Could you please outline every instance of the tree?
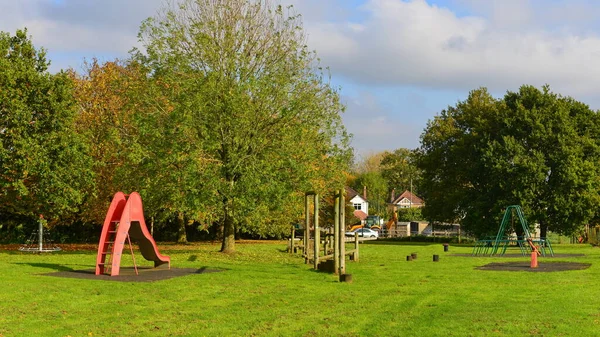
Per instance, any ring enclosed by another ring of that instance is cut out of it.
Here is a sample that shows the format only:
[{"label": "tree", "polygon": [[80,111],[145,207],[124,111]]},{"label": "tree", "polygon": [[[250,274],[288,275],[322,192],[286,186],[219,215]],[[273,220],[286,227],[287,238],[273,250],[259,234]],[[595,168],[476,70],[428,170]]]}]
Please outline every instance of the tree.
[{"label": "tree", "polygon": [[[96,193],[88,196],[84,216],[97,224],[103,220],[110,198],[117,191],[139,191],[143,198],[147,216],[165,222],[174,219],[177,223],[177,242],[187,243],[186,225],[190,222],[207,220],[207,210],[199,205],[197,197],[209,198],[209,193],[199,193],[202,189],[196,173],[203,169],[204,157],[197,142],[190,142],[188,130],[185,125],[189,122],[186,115],[176,113],[167,96],[179,94],[181,89],[155,80],[147,76],[147,69],[135,62],[112,61],[100,65],[95,59],[87,68],[87,74],[80,75],[72,71],[71,76],[76,85],[76,97],[79,108],[77,130],[92,142],[91,149],[97,186],[103,186]],[[197,192],[191,195],[190,190]]]},{"label": "tree", "polygon": [[223,230],[222,252],[234,252],[236,226],[251,228],[242,221],[259,210],[281,210],[293,199],[294,191],[313,189],[321,191],[332,186],[342,186],[343,177],[340,171],[348,161],[347,136],[339,115],[342,110],[338,92],[328,84],[317,66],[315,54],[306,49],[300,17],[269,1],[223,0],[186,0],[163,11],[142,25],[140,36],[146,53],[137,52],[134,57],[150,69],[150,76],[178,90],[169,95],[174,114],[185,120],[178,131],[201,148],[208,164],[203,170],[179,168],[196,175],[214,195],[205,203],[217,209],[217,218]]},{"label": "tree", "polygon": [[359,174],[371,172],[379,172],[381,169],[381,164],[383,159],[388,152],[386,150],[382,152],[376,152],[370,153],[364,156],[360,161],[356,163],[355,167],[355,171]]},{"label": "tree", "polygon": [[462,221],[464,229],[478,235],[493,234],[497,231],[504,206],[518,204],[522,206],[530,224],[540,223],[542,237],[550,230],[567,235],[593,218],[600,196],[597,162],[600,154],[598,138],[599,115],[584,104],[552,93],[547,86],[540,90],[530,86],[522,86],[518,92],[508,92],[503,99],[494,99],[484,88],[472,91],[467,100],[445,110],[429,123],[423,135],[417,162],[423,173],[423,194],[427,202],[423,213],[428,219],[443,221]]},{"label": "tree", "polygon": [[380,172],[366,172],[358,175],[352,187],[357,191],[363,191],[363,187],[366,187],[367,191],[367,198],[369,202],[369,215],[377,215],[384,216],[387,210],[387,205],[389,201],[388,186],[386,181],[382,176]]},{"label": "tree", "polygon": [[89,153],[93,160],[92,170],[95,174],[95,185],[98,189],[86,194],[84,206],[80,215],[83,221],[87,221],[98,224],[103,221],[112,196],[118,191],[132,191],[130,176],[134,167],[133,163],[129,160],[131,153],[136,148],[130,146],[133,138],[138,132],[133,117],[136,111],[132,95],[132,89],[141,79],[143,74],[134,67],[125,65],[118,61],[113,61],[100,64],[95,59],[87,65],[85,74],[79,74],[71,69],[68,73],[74,84],[74,95],[77,106],[77,112],[75,120],[75,131],[89,141]]},{"label": "tree", "polygon": [[380,167],[381,174],[386,181],[389,187],[395,189],[400,193],[405,190],[411,190],[415,195],[419,193],[420,172],[415,163],[415,158],[414,151],[405,148],[395,149],[395,152],[385,152],[381,160]]},{"label": "tree", "polygon": [[0,31],[0,188],[0,213],[24,215],[32,219],[41,214],[48,218],[68,215],[78,211],[86,193],[92,189],[91,159],[87,154],[88,149],[84,138],[73,131],[75,111],[72,83],[66,73],[50,74],[44,50],[35,48],[25,30],[18,30],[14,36]]},{"label": "tree", "polygon": [[384,216],[387,210],[387,205],[389,201],[389,191],[388,184],[381,173],[381,163],[382,159],[388,152],[378,152],[372,153],[362,158],[362,160],[355,164],[355,171],[353,176],[348,180],[347,184],[357,191],[362,192],[365,188],[367,192],[367,199],[369,202],[369,214]]}]

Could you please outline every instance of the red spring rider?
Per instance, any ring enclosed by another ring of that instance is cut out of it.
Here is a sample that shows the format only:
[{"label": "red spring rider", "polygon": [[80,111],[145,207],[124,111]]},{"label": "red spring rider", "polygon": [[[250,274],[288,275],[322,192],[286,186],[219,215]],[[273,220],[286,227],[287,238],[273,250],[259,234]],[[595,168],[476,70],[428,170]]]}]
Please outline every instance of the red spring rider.
[{"label": "red spring rider", "polygon": [[531,238],[528,238],[527,240],[530,246],[532,251],[531,254],[531,261],[530,268],[536,268],[538,267],[538,263],[537,258],[541,254],[538,249],[537,246],[535,246]]}]

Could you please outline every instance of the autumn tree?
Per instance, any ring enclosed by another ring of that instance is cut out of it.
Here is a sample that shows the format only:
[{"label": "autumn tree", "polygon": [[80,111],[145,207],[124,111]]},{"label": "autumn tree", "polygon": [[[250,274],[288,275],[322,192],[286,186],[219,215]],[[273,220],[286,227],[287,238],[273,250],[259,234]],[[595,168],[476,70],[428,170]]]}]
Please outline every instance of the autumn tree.
[{"label": "autumn tree", "polygon": [[[252,229],[246,220],[260,218],[257,214],[274,214],[294,202],[302,204],[297,192],[312,188],[323,190],[332,186],[342,186],[343,175],[340,170],[348,160],[347,136],[341,122],[340,113],[342,109],[337,91],[329,85],[318,67],[315,54],[307,49],[300,16],[270,1],[228,0],[186,0],[165,9],[142,25],[140,37],[145,49],[133,56],[147,67],[153,78],[178,89],[169,96],[175,116],[182,119],[178,132],[200,147],[208,165],[199,171],[188,166],[180,169],[195,175],[213,195],[206,203],[216,210],[217,220],[223,228],[222,252],[234,252],[236,229]],[[172,153],[186,152],[186,148],[179,148]],[[196,190],[185,191],[192,196]]]},{"label": "autumn tree", "polygon": [[600,154],[599,141],[600,116],[583,103],[552,93],[548,87],[540,89],[530,86],[523,86],[516,92],[509,92],[501,99],[495,99],[484,89],[473,90],[467,99],[443,111],[430,122],[422,136],[422,144],[419,150],[418,163],[423,173],[423,195],[426,201],[424,212],[428,219],[444,221],[461,221],[465,229],[477,235],[492,234],[497,230],[504,207],[517,204],[522,206],[530,224],[537,223],[541,226],[541,235],[545,237],[548,230],[568,235],[593,218],[600,200],[600,186],[598,162]]},{"label": "autumn tree", "polygon": [[91,63],[86,63],[85,71],[82,75],[72,70],[68,72],[74,84],[74,94],[77,110],[75,122],[75,131],[89,141],[89,153],[93,160],[92,170],[95,174],[95,184],[98,188],[88,193],[85,198],[85,205],[81,214],[82,220],[94,223],[102,223],[111,199],[115,192],[120,191],[130,192],[132,190],[131,181],[128,177],[134,169],[133,164],[129,159],[136,148],[131,146],[132,140],[138,132],[133,117],[136,112],[134,100],[132,96],[133,87],[139,84],[142,74],[133,67],[128,67],[118,61],[112,61],[101,64],[94,59]]},{"label": "autumn tree", "polygon": [[87,66],[86,74],[81,75],[71,71],[71,76],[76,86],[75,92],[78,105],[77,131],[91,141],[90,153],[94,159],[97,191],[88,195],[84,215],[89,221],[102,222],[111,197],[117,191],[139,191],[144,200],[146,216],[163,223],[173,218],[177,223],[177,242],[187,243],[186,223],[205,220],[207,211],[198,198],[209,193],[199,193],[201,180],[196,175],[202,168],[203,157],[198,143],[186,133],[188,120],[185,115],[176,113],[167,96],[175,96],[182,89],[156,80],[147,76],[147,69],[133,61],[113,61],[100,64],[95,60]]},{"label": "autumn tree", "polygon": [[63,72],[52,74],[48,72],[49,63],[44,49],[35,49],[25,30],[18,30],[14,36],[0,31],[0,201],[0,212],[4,214],[19,214],[33,218],[42,213],[48,218],[69,214],[77,211],[92,183],[91,158],[87,155],[88,149],[82,136],[72,131],[76,109],[73,97],[73,86],[67,74]]}]

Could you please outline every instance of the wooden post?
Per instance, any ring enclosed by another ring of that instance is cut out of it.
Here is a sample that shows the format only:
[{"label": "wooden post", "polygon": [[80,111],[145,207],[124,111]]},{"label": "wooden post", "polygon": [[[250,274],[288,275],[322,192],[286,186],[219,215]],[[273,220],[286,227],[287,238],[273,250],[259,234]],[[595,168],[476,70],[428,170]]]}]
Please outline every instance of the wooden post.
[{"label": "wooden post", "polygon": [[294,241],[295,237],[295,229],[293,225],[292,225],[291,229],[291,233],[290,244],[289,253],[292,254],[294,253],[295,243]]},{"label": "wooden post", "polygon": [[303,254],[305,257],[305,264],[309,264],[309,250],[310,228],[310,224],[309,203],[309,196],[307,193],[305,196],[305,218],[304,233],[303,237],[304,241],[303,243],[304,245]]},{"label": "wooden post", "polygon": [[356,262],[360,261],[359,260],[359,239],[358,234],[359,233],[355,232],[355,250],[353,260]]},{"label": "wooden post", "polygon": [[313,266],[315,270],[318,270],[319,256],[320,244],[320,240],[319,217],[319,196],[315,192],[314,196],[314,200],[313,204],[314,210],[314,247]]},{"label": "wooden post", "polygon": [[[339,203],[339,222],[340,236],[345,238],[345,197],[344,192],[346,191],[342,189],[340,194]],[[340,256],[339,275],[346,275],[345,260],[345,239],[340,240],[339,251]]]},{"label": "wooden post", "polygon": [[334,272],[336,275],[339,274],[340,262],[340,242],[343,242],[343,232],[340,236],[341,231],[340,230],[340,220],[339,215],[340,211],[339,209],[341,190],[337,190],[335,195],[334,208],[334,268]]},{"label": "wooden post", "polygon": [[329,253],[332,254],[333,254],[334,246],[335,248],[334,243],[335,240],[334,235],[335,235],[334,230],[333,228],[329,228],[328,233],[329,231]]}]

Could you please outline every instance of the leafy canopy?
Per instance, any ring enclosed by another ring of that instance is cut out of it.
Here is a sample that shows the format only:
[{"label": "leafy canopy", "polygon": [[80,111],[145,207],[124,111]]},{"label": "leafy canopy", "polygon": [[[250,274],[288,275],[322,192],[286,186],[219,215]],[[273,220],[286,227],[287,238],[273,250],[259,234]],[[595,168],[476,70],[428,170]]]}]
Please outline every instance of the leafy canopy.
[{"label": "leafy canopy", "polygon": [[599,115],[583,103],[552,93],[547,86],[540,89],[530,86],[522,86],[518,92],[509,92],[501,99],[495,99],[484,89],[473,90],[467,99],[443,111],[430,122],[422,136],[422,144],[419,150],[418,164],[423,174],[422,192],[426,203],[424,214],[428,219],[443,221],[461,221],[464,229],[478,235],[491,234],[497,231],[503,208],[509,205],[518,204],[522,206],[530,224],[539,223],[544,237],[546,230],[569,234],[593,218],[600,200],[598,161],[600,153],[598,133]]},{"label": "leafy canopy", "polygon": [[49,217],[76,212],[92,182],[91,163],[85,139],[74,132],[73,124],[75,113],[72,84],[66,73],[50,74],[44,50],[35,48],[25,30],[18,30],[14,36],[0,31],[0,212],[5,213],[25,215],[31,217],[41,214]]},{"label": "leafy canopy", "polygon": [[[180,168],[185,173],[181,180],[199,179],[215,194],[203,204],[217,212],[217,218],[223,229],[223,251],[233,251],[236,229],[258,231],[287,218],[286,228],[301,211],[301,191],[324,190],[332,186],[341,186],[343,178],[340,171],[349,160],[348,139],[339,114],[343,110],[337,91],[328,84],[317,66],[315,54],[307,50],[300,18],[291,11],[268,1],[224,0],[187,0],[167,8],[143,24],[139,35],[146,51],[136,53],[134,57],[147,67],[153,78],[173,88],[168,97],[173,106],[173,115],[182,120],[178,132],[186,136],[206,160],[207,166],[200,170]],[[185,185],[183,190],[191,195],[199,195]],[[188,152],[185,148],[173,148],[174,153]]]}]

